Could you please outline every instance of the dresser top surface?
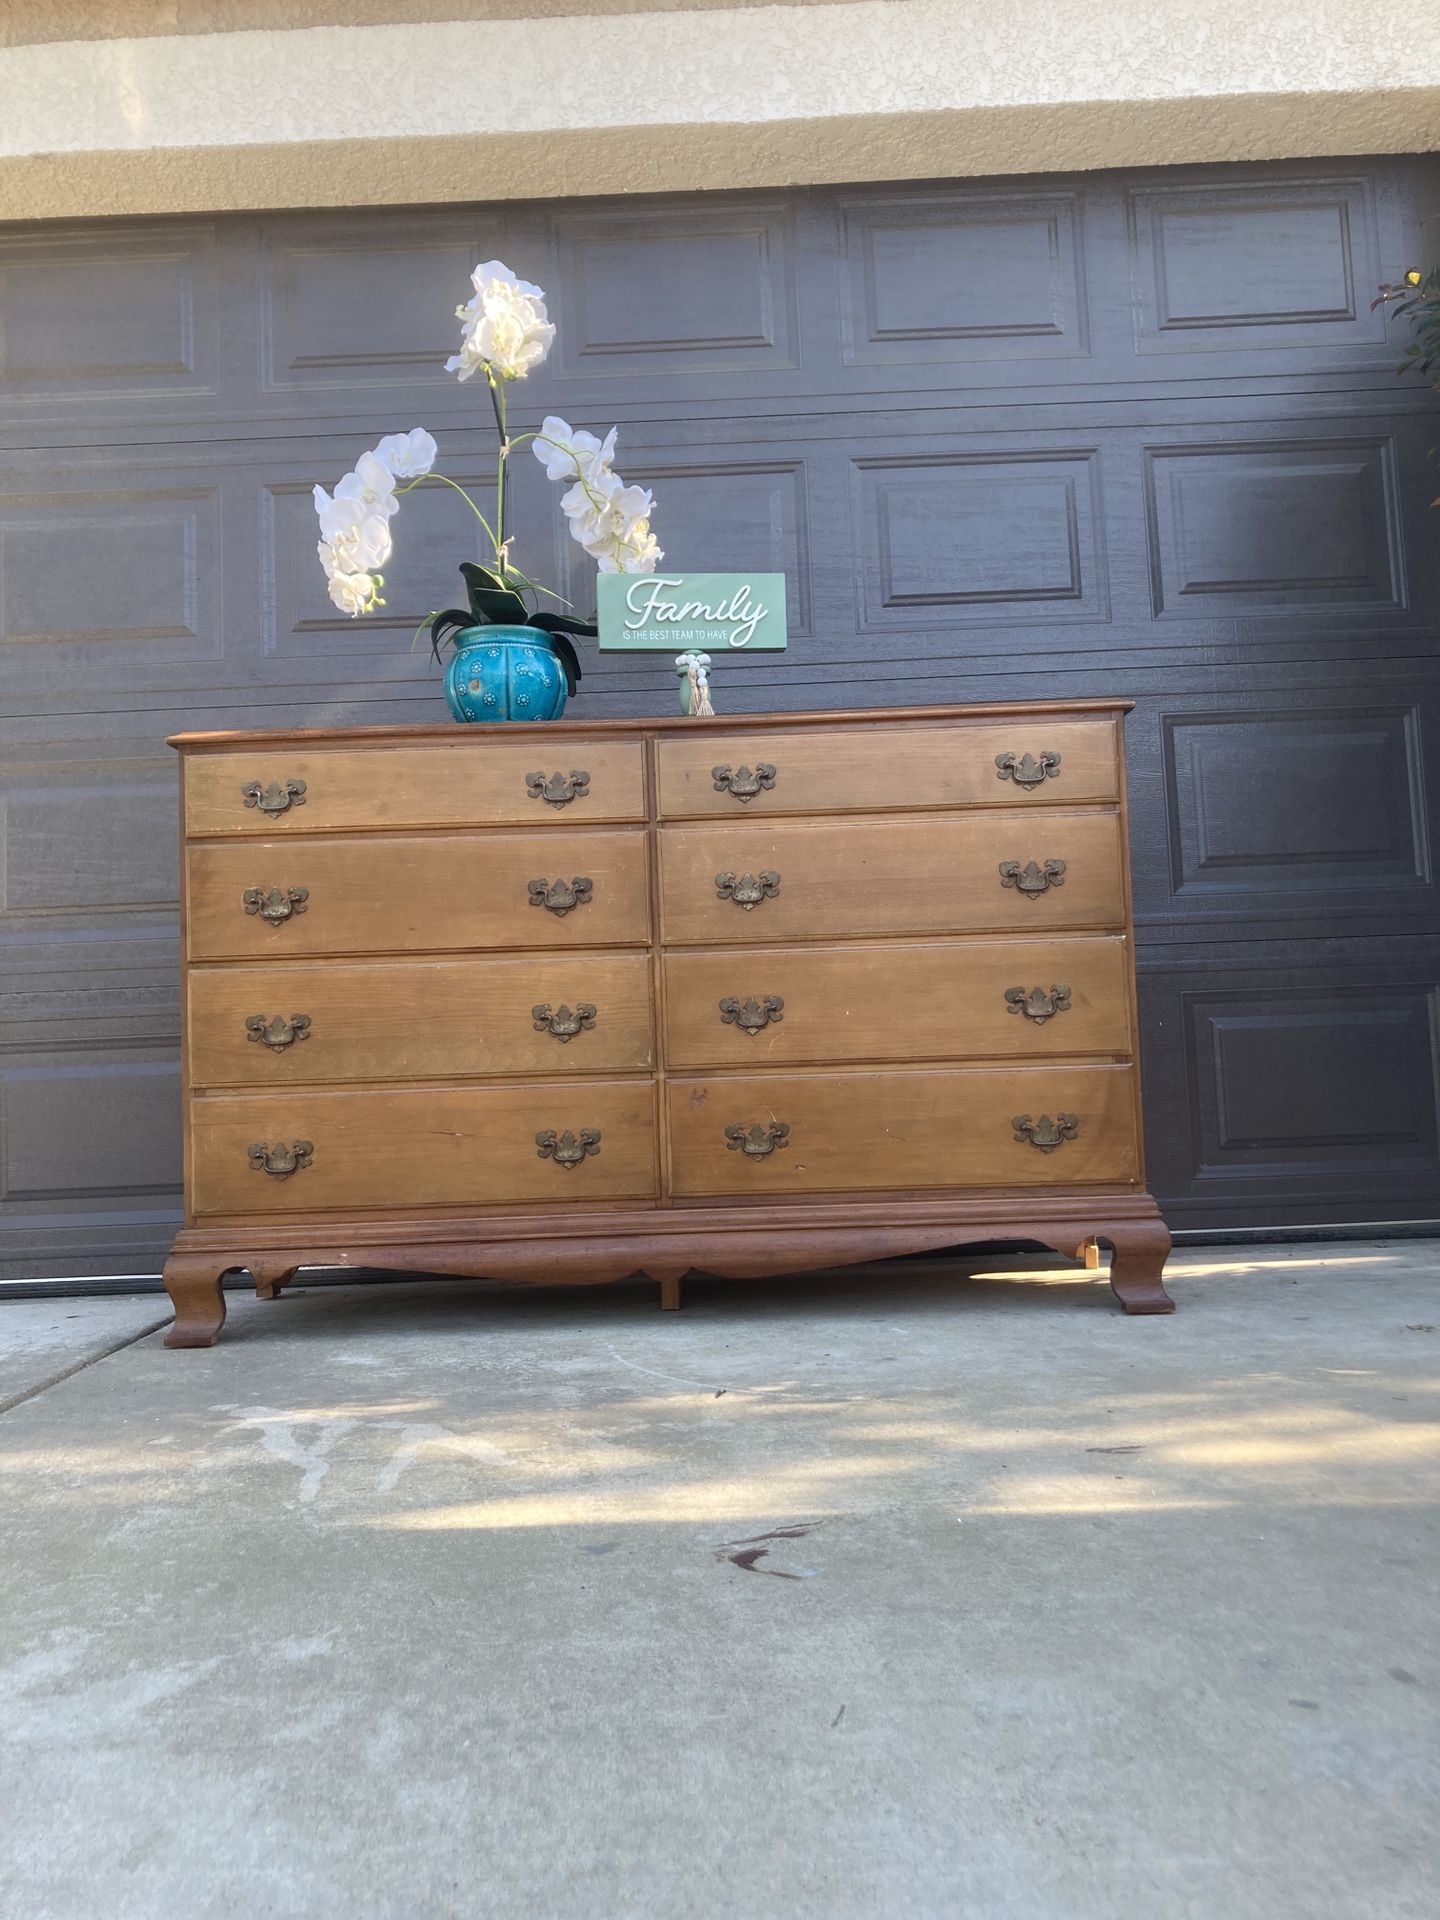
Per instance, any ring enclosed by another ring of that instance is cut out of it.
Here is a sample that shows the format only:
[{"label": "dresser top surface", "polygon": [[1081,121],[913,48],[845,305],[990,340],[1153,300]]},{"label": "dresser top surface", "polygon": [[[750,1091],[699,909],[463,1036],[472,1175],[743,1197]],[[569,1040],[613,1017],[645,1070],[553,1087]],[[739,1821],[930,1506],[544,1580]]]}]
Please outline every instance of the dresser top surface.
[{"label": "dresser top surface", "polygon": [[749,731],[778,732],[809,728],[839,728],[878,723],[894,724],[1121,715],[1133,709],[1133,701],[1122,699],[1073,699],[960,705],[730,714],[702,722],[680,715],[467,726],[454,722],[328,728],[189,732],[169,736],[167,744],[190,752],[288,743],[309,746],[440,742],[482,745],[542,738],[572,739],[673,734],[692,738],[704,729],[718,735]]}]

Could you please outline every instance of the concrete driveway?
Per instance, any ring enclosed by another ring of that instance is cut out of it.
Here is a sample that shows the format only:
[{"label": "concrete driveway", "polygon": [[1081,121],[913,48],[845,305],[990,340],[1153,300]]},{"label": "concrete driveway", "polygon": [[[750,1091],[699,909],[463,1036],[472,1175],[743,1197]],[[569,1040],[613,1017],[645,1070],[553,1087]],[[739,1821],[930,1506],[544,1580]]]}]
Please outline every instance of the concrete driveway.
[{"label": "concrete driveway", "polygon": [[303,1289],[271,1305],[240,1295],[215,1350],[165,1352],[163,1299],[0,1303],[0,1468],[4,1475],[0,1617],[0,1911],[7,1920],[525,1920],[975,1916],[977,1920],[1432,1920],[1439,1907],[1437,1247],[1413,1243],[1187,1252],[1174,1260],[1175,1317],[1126,1321],[1097,1277],[1032,1259],[879,1267],[769,1284],[690,1282],[681,1314],[658,1313],[651,1288],[516,1296],[436,1283]]}]

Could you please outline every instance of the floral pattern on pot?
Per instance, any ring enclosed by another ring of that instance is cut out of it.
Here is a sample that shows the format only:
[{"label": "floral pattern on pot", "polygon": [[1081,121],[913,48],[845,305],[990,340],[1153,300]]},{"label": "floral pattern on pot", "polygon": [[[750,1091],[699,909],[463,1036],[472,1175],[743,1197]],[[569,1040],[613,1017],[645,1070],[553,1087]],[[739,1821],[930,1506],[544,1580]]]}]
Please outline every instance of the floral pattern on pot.
[{"label": "floral pattern on pot", "polygon": [[565,667],[543,633],[529,626],[484,625],[468,628],[457,634],[444,679],[446,698],[453,716],[461,722],[552,720],[562,716],[568,695]]}]

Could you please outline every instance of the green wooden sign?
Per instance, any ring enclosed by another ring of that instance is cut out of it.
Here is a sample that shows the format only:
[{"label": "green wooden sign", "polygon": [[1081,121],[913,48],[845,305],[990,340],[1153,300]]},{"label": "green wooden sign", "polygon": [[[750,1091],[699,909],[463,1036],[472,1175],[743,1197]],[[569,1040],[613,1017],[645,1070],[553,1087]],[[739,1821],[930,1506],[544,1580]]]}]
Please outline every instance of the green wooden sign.
[{"label": "green wooden sign", "polygon": [[642,575],[601,574],[596,578],[599,643],[601,651],[704,651],[714,655],[786,649],[785,577],[781,574],[681,573],[677,571]]}]

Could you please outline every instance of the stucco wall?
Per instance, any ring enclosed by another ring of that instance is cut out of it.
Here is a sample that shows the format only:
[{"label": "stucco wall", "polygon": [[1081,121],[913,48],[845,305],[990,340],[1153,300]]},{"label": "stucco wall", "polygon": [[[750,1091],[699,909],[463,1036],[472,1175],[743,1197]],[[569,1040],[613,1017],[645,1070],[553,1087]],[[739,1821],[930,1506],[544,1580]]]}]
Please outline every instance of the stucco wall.
[{"label": "stucco wall", "polygon": [[[555,0],[480,2],[487,18],[420,20],[433,8],[390,0],[402,24],[381,24],[382,0],[351,9],[368,24],[211,31],[210,20],[263,17],[267,0],[145,9],[146,0],[112,0],[126,35],[57,40],[54,9],[31,4],[32,38],[0,49],[0,217],[487,199],[882,178],[915,178],[1255,157],[1426,150],[1440,145],[1440,12],[1403,0],[1295,0],[1283,7],[1232,0],[855,0],[848,4],[698,6],[556,15]],[[135,28],[183,16],[186,31],[138,32]],[[322,0],[305,17],[335,17]]]}]

